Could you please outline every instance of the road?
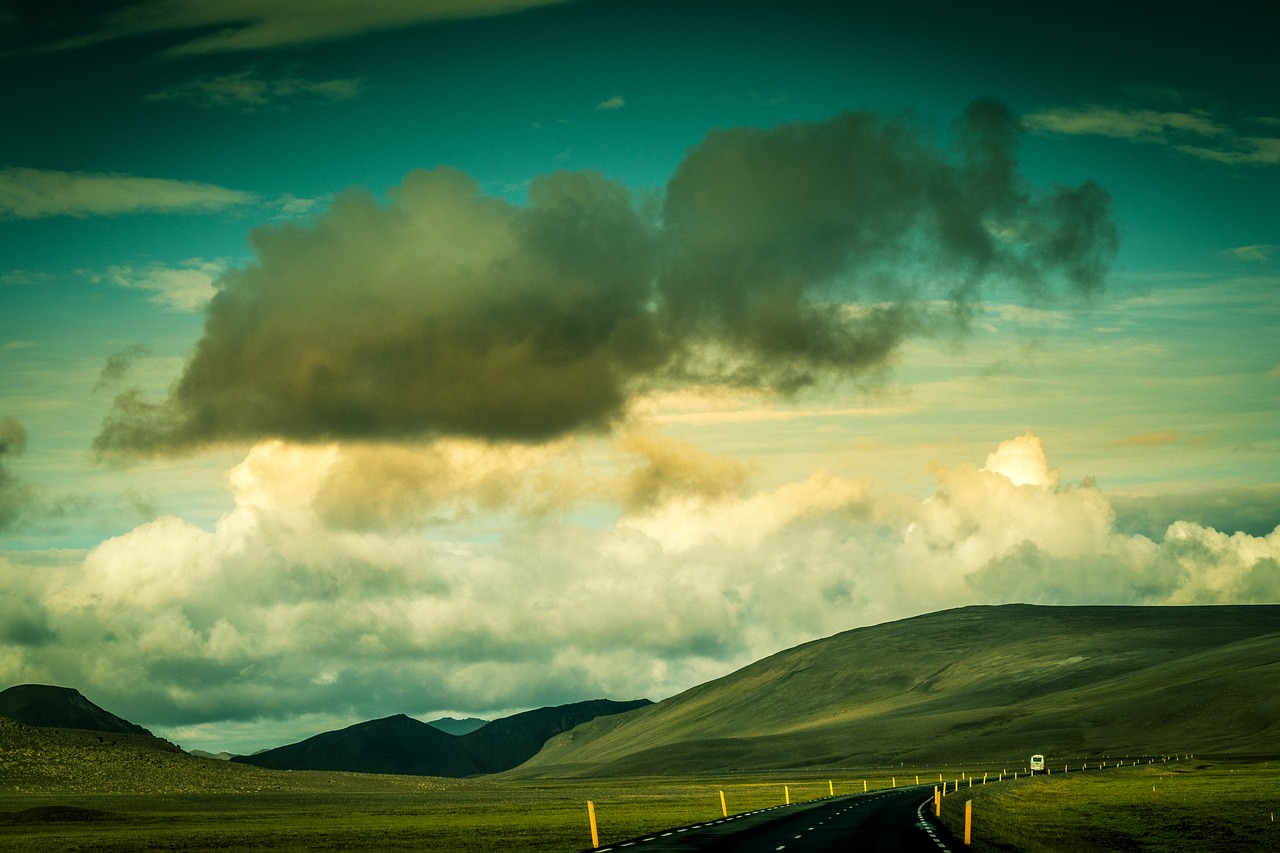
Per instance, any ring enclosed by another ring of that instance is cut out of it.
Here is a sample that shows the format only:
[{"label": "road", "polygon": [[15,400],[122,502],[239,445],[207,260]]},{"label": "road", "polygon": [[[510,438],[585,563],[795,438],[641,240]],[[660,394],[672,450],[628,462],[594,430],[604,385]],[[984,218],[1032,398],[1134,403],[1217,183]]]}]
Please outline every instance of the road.
[{"label": "road", "polygon": [[921,805],[932,798],[932,787],[923,786],[828,798],[739,815],[701,825],[668,831],[601,848],[596,853],[676,853],[683,850],[711,853],[832,853],[839,851],[885,851],[889,853],[935,853],[960,847],[939,841],[922,824]]}]

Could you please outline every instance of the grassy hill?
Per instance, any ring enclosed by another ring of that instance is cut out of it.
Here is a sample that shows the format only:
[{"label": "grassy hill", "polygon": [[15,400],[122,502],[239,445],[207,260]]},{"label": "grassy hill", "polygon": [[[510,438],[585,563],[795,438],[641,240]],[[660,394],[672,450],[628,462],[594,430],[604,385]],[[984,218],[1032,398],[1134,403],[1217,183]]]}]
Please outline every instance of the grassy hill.
[{"label": "grassy hill", "polygon": [[32,726],[82,729],[103,732],[150,735],[149,731],[106,711],[88,700],[77,689],[35,684],[23,684],[0,691],[0,716]]},{"label": "grassy hill", "polygon": [[655,774],[823,766],[926,764],[1005,757],[1021,763],[1030,752],[1064,756],[1171,751],[1280,755],[1280,606],[1134,607],[1052,607],[1009,605],[962,608],[851,631],[789,649],[657,704],[616,717],[597,719],[554,739],[512,775],[527,776]]}]

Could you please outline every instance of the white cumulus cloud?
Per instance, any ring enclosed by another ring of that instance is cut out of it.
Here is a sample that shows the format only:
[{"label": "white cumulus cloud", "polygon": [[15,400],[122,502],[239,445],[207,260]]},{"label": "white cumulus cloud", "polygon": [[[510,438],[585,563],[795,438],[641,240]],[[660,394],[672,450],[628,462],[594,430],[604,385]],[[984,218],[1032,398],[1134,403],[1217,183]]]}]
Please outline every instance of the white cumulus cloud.
[{"label": "white cumulus cloud", "polygon": [[785,647],[856,626],[969,603],[1166,604],[1273,601],[1280,593],[1280,529],[1260,537],[1178,520],[1158,538],[1117,532],[1108,496],[1091,485],[1062,485],[1038,435],[1027,433],[999,444],[982,464],[933,465],[936,487],[923,500],[873,481],[819,470],[798,481],[753,488],[749,471],[684,443],[641,432],[621,439],[611,455],[571,442],[539,449],[461,442],[416,447],[260,443],[227,477],[236,505],[211,531],[170,516],[142,525],[81,555],[52,555],[37,569],[8,554],[0,579],[11,622],[29,627],[0,638],[0,680],[75,684],[119,712],[162,730],[243,732],[252,720],[298,718],[319,729],[398,712],[466,711],[477,715],[599,696],[660,698]]}]

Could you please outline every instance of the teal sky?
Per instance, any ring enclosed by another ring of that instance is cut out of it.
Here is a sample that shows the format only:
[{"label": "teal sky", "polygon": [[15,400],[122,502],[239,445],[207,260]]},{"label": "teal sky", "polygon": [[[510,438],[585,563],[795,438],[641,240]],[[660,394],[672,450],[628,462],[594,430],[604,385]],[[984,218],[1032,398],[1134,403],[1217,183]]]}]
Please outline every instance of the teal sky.
[{"label": "teal sky", "polygon": [[448,2],[0,2],[0,683],[57,682],[188,747],[249,750],[389,713],[486,715],[601,696],[661,698],[788,645],[860,625],[968,603],[1242,603],[1280,601],[1280,72],[1272,43],[1280,21],[1266,3],[1225,3],[1198,19],[1153,17],[1143,4],[1085,4],[1065,13],[1016,4],[911,3],[871,10],[844,3],[627,0]]}]

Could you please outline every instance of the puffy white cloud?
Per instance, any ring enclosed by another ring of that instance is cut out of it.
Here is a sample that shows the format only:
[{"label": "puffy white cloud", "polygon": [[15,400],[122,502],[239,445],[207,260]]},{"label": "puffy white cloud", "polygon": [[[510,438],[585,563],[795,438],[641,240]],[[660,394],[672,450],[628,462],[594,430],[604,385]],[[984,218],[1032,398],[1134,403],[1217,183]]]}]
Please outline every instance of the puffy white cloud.
[{"label": "puffy white cloud", "polygon": [[[1002,442],[983,464],[934,465],[937,487],[924,499],[826,471],[768,488],[752,488],[750,471],[681,442],[639,431],[618,442],[611,454],[573,442],[537,450],[455,442],[423,447],[260,444],[227,476],[236,506],[210,531],[167,516],[48,566],[19,565],[11,554],[0,576],[8,630],[0,639],[0,681],[52,680],[89,690],[116,711],[158,728],[183,725],[218,748],[216,721],[227,721],[226,731],[264,731],[255,718],[294,716],[318,729],[397,712],[463,711],[480,714],[599,696],[660,698],[787,646],[855,626],[975,602],[1164,604],[1273,601],[1280,593],[1280,529],[1260,537],[1176,521],[1159,539],[1115,531],[1111,503],[1097,487],[1062,485],[1038,437],[1030,433]],[[504,527],[482,525],[502,514]]]}]

